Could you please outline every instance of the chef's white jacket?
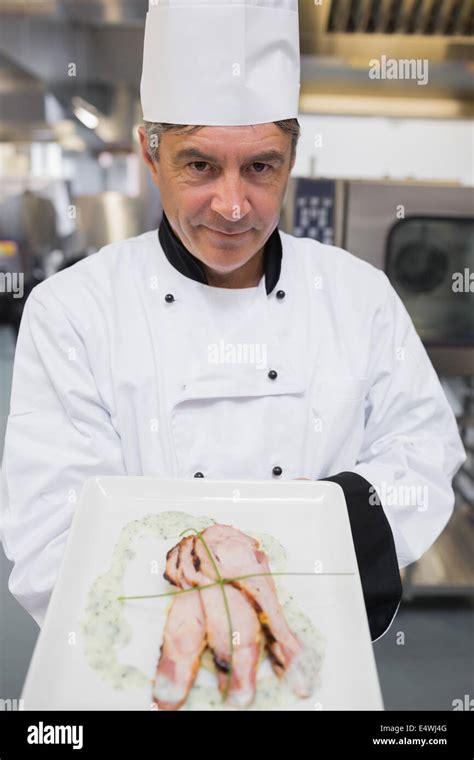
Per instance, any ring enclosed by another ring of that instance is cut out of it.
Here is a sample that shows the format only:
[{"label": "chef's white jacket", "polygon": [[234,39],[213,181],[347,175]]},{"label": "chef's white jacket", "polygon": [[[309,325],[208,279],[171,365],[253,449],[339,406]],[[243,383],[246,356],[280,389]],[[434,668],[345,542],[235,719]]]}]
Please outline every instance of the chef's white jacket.
[{"label": "chef's white jacket", "polygon": [[[234,289],[213,287],[185,276],[165,257],[155,230],[107,247],[36,286],[27,300],[18,337],[2,473],[2,525],[5,554],[15,563],[8,586],[13,594],[41,626],[61,562],[71,522],[84,480],[96,475],[124,475],[186,478],[287,480],[297,478],[323,479],[349,472],[372,488],[382,507],[377,510],[389,527],[397,570],[418,559],[440,534],[450,517],[454,500],[451,479],[466,458],[451,408],[405,308],[384,273],[342,249],[280,232],[283,251],[278,285],[267,295],[263,276],[257,287]],[[385,629],[394,611],[393,606],[377,635]],[[361,527],[367,546],[370,524]],[[405,504],[408,491],[417,496]]]}]

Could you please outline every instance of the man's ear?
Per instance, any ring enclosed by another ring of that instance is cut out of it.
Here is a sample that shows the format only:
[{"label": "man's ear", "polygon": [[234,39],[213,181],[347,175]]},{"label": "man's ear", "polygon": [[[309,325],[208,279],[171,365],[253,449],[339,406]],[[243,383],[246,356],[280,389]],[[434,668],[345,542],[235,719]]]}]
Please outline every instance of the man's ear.
[{"label": "man's ear", "polygon": [[158,174],[157,170],[156,163],[152,158],[149,151],[147,135],[145,130],[143,126],[138,126],[138,133],[140,144],[142,156],[145,163],[149,169],[152,177],[153,182],[158,186]]}]

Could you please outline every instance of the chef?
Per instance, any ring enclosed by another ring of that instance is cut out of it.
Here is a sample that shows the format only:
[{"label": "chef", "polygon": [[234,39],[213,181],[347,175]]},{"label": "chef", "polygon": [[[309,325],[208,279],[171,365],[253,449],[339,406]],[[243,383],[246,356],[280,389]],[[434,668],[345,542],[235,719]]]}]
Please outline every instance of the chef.
[{"label": "chef", "polygon": [[41,627],[58,572],[81,488],[88,477],[110,475],[189,479],[328,480],[340,485],[345,496],[373,641],[388,630],[402,597],[399,569],[419,559],[442,531],[453,510],[452,477],[466,458],[453,413],[408,314],[385,274],[341,248],[285,234],[277,225],[298,138],[299,46],[297,0],[181,1],[151,2],[146,22],[141,92],[144,126],[138,130],[144,159],[161,194],[163,214],[159,229],[113,244],[36,286],[27,300],[18,339],[2,472],[2,522],[5,553],[14,563],[8,587]]}]

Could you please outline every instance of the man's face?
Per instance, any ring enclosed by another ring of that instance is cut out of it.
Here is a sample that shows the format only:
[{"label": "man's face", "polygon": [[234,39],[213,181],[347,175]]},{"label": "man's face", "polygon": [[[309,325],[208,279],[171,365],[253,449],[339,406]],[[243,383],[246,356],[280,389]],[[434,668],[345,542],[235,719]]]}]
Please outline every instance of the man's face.
[{"label": "man's face", "polygon": [[192,133],[165,131],[160,138],[159,162],[153,162],[149,155],[144,127],[138,128],[143,156],[151,171],[153,180],[159,188],[164,211],[173,229],[188,250],[210,268],[223,274],[229,273],[246,264],[263,246],[277,225],[290,171],[291,137],[273,123],[252,126],[204,127]]}]

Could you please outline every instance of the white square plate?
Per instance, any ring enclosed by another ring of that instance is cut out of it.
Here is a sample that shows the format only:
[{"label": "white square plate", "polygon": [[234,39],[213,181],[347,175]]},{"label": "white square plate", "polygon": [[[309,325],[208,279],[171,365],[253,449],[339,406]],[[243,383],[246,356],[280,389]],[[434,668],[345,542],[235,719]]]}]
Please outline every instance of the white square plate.
[{"label": "white square plate", "polygon": [[[163,575],[167,550],[180,540],[179,533],[188,527],[200,530],[213,522],[228,524],[260,540],[274,574],[278,595],[291,628],[319,652],[321,660],[319,680],[311,698],[299,699],[274,674],[266,658],[259,667],[256,699],[250,709],[321,710],[371,710],[383,707],[349,520],[342,489],[331,482],[288,481],[284,482],[252,481],[166,480],[136,477],[102,477],[89,480],[84,487],[73,520],[61,569],[26,679],[22,697],[26,710],[153,710],[151,692],[170,596],[120,601],[119,596],[154,596],[171,590]],[[223,704],[213,674],[202,665],[184,709],[236,709]]]}]

